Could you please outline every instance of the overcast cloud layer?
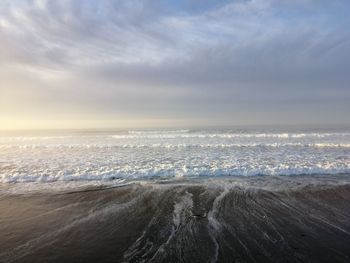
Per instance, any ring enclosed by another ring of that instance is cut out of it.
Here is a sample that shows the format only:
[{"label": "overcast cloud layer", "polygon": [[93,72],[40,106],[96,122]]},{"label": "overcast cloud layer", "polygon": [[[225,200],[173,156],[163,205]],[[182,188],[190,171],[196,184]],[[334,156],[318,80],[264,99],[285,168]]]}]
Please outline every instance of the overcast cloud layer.
[{"label": "overcast cloud layer", "polygon": [[203,1],[189,0],[172,1],[142,0],[52,0],[48,1],[2,0],[0,4],[0,120],[118,120],[158,120],[160,127],[163,119],[181,124],[212,124],[236,125],[255,124],[350,124],[350,0],[288,0],[284,1],[270,0]]}]

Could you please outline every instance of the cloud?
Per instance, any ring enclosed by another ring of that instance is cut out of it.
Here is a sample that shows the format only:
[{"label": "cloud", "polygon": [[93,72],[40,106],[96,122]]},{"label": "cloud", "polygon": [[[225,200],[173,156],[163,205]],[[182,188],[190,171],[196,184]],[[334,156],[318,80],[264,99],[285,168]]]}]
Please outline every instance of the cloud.
[{"label": "cloud", "polygon": [[159,117],[173,118],[182,117],[208,119],[220,117],[224,123],[238,122],[255,123],[258,115],[262,118],[260,122],[285,122],[284,117],[292,115],[296,108],[309,114],[294,117],[294,122],[306,122],[316,120],[320,122],[333,122],[332,117],[318,114],[326,104],[331,115],[337,114],[339,122],[348,122],[344,109],[349,111],[350,93],[348,86],[350,82],[350,20],[347,16],[350,6],[347,0],[325,1],[302,0],[292,1],[261,0],[239,1],[172,1],[128,0],[75,1],[71,0],[31,1],[5,0],[0,3],[0,64],[3,77],[0,83],[4,101],[21,101],[23,112],[8,104],[3,107],[7,113],[21,115],[29,109],[37,116],[43,108],[51,108],[46,114],[68,116],[72,113],[130,117],[141,116],[146,118]]}]

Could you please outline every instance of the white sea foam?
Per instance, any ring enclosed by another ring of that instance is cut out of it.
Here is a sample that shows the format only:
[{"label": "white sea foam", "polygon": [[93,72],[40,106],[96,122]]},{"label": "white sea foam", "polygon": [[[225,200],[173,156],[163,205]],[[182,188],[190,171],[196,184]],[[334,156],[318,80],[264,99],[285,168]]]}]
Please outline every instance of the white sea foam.
[{"label": "white sea foam", "polygon": [[181,130],[153,130],[137,131],[128,131],[129,134],[140,134],[138,135],[147,134],[170,134],[187,133],[190,131],[188,130],[185,129]]},{"label": "white sea foam", "polygon": [[191,133],[178,131],[164,132],[158,132],[150,131],[148,132],[129,132],[129,134],[112,135],[112,138],[117,139],[135,139],[139,138],[146,139],[159,139],[163,138],[167,139],[180,138],[280,138],[284,139],[293,138],[320,138],[335,137],[346,137],[350,136],[350,133]]},{"label": "white sea foam", "polygon": [[165,178],[209,176],[209,177],[224,176],[288,175],[317,174],[333,174],[350,173],[350,133],[255,133],[213,132],[181,130],[173,131],[133,131],[112,135],[41,136],[15,137],[0,137],[0,182],[5,183],[23,182],[90,181],[108,181],[118,179],[131,179],[159,177]]}]

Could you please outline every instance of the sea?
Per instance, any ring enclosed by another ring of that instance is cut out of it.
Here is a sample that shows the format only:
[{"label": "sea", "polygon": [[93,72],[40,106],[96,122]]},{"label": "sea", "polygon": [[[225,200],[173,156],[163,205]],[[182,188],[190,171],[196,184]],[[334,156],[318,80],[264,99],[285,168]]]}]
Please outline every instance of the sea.
[{"label": "sea", "polygon": [[172,129],[73,131],[34,131],[0,132],[0,262],[237,262],[350,262],[350,129],[242,128],[198,129]]},{"label": "sea", "polygon": [[234,130],[182,130],[140,130],[101,132],[77,132],[70,134],[58,135],[4,136],[0,136],[0,182],[5,183],[33,182],[106,181],[110,180],[161,179],[168,179],[202,177],[239,176],[284,176],[321,174],[345,174],[350,172],[350,131],[331,132],[327,131],[298,131]]}]

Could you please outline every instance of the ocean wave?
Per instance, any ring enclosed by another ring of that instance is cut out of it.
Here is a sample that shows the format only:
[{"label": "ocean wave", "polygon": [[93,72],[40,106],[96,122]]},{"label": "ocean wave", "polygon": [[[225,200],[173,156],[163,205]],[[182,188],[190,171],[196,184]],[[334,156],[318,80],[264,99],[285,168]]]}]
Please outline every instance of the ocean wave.
[{"label": "ocean wave", "polygon": [[141,135],[156,134],[176,134],[180,133],[181,134],[190,132],[190,130],[184,129],[180,130],[153,130],[135,131],[128,131],[129,134]]},{"label": "ocean wave", "polygon": [[289,147],[303,147],[326,148],[350,148],[350,143],[313,143],[315,144],[307,143],[308,144],[300,143],[247,143],[225,144],[166,144],[168,143],[163,144],[157,143],[159,144],[125,144],[119,145],[107,144],[103,145],[99,144],[62,144],[40,145],[32,144],[10,145],[0,145],[0,149],[41,149],[64,148],[76,148],[80,149],[99,148],[101,149],[106,148],[166,148],[172,149],[175,148],[235,148],[252,147],[250,148],[259,147],[270,147],[274,148]]},{"label": "ocean wave", "polygon": [[115,139],[134,139],[138,138],[143,139],[163,139],[186,138],[277,138],[281,139],[296,138],[316,138],[339,137],[350,137],[350,133],[247,133],[195,133],[179,132],[173,131],[171,132],[136,132],[125,134],[112,135],[111,137]]},{"label": "ocean wave", "polygon": [[117,139],[166,139],[185,138],[191,139],[195,138],[204,139],[210,138],[235,139],[262,139],[266,138],[277,139],[312,139],[329,138],[350,139],[350,133],[345,132],[341,133],[231,133],[225,132],[221,133],[203,132],[192,132],[189,130],[172,130],[170,131],[130,131],[118,134],[106,135],[63,135],[41,136],[10,136],[0,137],[0,142],[17,142],[33,141],[68,140],[82,139],[87,140],[102,140],[110,138]]},{"label": "ocean wave", "polygon": [[227,177],[231,176],[235,177],[274,176],[290,176],[313,175],[333,175],[350,174],[350,166],[340,167],[287,167],[282,165],[274,167],[248,168],[239,167],[235,168],[212,168],[202,167],[190,168],[186,167],[165,169],[157,167],[150,168],[128,169],[128,168],[112,171],[104,171],[99,169],[87,171],[82,170],[73,172],[69,171],[40,171],[42,170],[14,171],[0,174],[0,183],[46,182],[98,181],[111,181],[115,180],[119,181],[161,178],[166,179],[191,178],[202,177]]},{"label": "ocean wave", "polygon": [[39,182],[87,180],[108,181],[118,179],[124,179],[131,180],[143,178],[170,178],[237,176],[257,176],[262,175],[273,176],[313,174],[337,174],[350,173],[350,133],[225,133],[197,132],[186,130],[175,130],[171,131],[131,131],[122,133],[118,135],[105,134],[89,135],[30,137],[0,137],[0,182],[6,183],[17,182]]}]

